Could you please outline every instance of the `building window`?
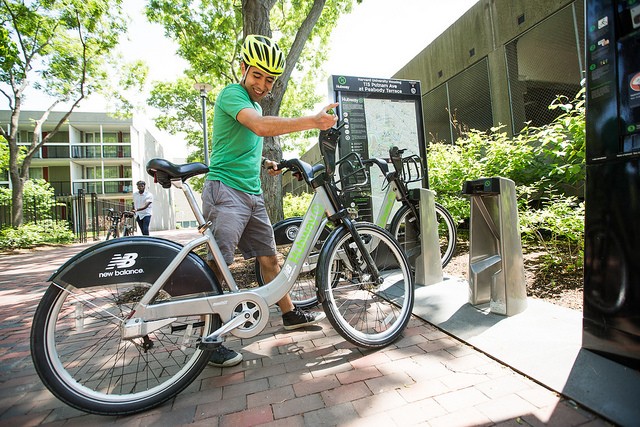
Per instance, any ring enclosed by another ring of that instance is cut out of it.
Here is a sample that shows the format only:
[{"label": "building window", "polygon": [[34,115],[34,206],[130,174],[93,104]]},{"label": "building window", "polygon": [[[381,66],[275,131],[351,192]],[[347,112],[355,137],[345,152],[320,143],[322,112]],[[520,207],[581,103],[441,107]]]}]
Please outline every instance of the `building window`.
[{"label": "building window", "polygon": [[489,74],[487,57],[471,66],[449,80],[444,84],[427,93],[423,98],[423,110],[427,140],[431,142],[455,142],[463,131],[470,129],[487,130],[493,126],[493,119],[491,97],[489,82]]},{"label": "building window", "polygon": [[102,168],[99,166],[86,166],[84,170],[84,178],[87,179],[101,179],[102,177]]},{"label": "building window", "polygon": [[[580,41],[584,36],[582,26],[578,22],[583,22],[584,10],[581,2],[574,2],[533,27],[505,46],[513,132],[519,133],[528,122],[533,126],[542,126],[554,120],[561,110],[549,110],[548,106],[560,95],[573,99],[580,89],[580,83],[582,72],[582,63]],[[574,9],[578,21],[574,20]]]},{"label": "building window", "polygon": [[65,131],[59,131],[52,135],[48,142],[67,143],[69,142],[69,132]]},{"label": "building window", "polygon": [[107,179],[115,179],[120,178],[119,173],[120,166],[105,166],[104,169],[104,178]]},{"label": "building window", "polygon": [[29,177],[32,179],[44,179],[43,168],[39,167],[30,167],[29,170]]},{"label": "building window", "polygon": [[23,130],[18,132],[17,137],[17,142],[20,143],[30,143],[33,141],[33,137],[34,133],[31,131],[23,131]]},{"label": "building window", "polygon": [[103,132],[103,140],[102,138],[103,143],[117,143],[118,141],[118,136],[117,132]]}]

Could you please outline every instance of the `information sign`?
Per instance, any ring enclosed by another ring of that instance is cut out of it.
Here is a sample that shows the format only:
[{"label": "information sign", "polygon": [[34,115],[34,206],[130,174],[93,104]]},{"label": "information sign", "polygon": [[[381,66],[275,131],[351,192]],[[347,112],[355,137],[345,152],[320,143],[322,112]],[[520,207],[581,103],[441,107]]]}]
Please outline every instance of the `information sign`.
[{"label": "information sign", "polygon": [[[339,105],[337,112],[344,125],[339,146],[339,157],[343,157],[352,152],[358,153],[364,159],[372,157],[389,158],[389,147],[395,146],[406,150],[405,155],[414,154],[421,156],[424,166],[422,186],[428,187],[426,164],[424,131],[422,115],[420,81],[359,77],[335,75],[329,78],[330,94]],[[380,206],[384,187],[384,178],[376,166],[371,168],[370,185],[347,195],[348,201],[357,205],[359,217],[373,222]],[[413,186],[421,187],[419,182]]]}]

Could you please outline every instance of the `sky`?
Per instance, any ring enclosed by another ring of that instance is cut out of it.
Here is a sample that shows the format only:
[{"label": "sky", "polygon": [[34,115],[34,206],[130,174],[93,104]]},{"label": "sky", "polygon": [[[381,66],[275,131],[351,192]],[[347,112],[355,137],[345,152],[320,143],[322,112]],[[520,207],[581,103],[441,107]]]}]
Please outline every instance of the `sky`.
[{"label": "sky", "polygon": [[[330,56],[325,68],[326,73],[368,77],[389,78],[474,5],[478,0],[375,0],[363,0],[361,4],[356,4],[350,14],[341,16],[338,23],[331,36]],[[133,20],[129,27],[129,42],[125,43],[123,51],[126,56],[143,59],[150,65],[150,80],[168,80],[181,73],[186,65],[184,61],[169,54],[175,51],[175,45],[164,37],[164,31],[160,25],[147,23],[142,13],[143,5],[140,1],[128,1],[127,9]]]},{"label": "sky", "polygon": [[332,42],[330,57],[326,67],[327,73],[367,77],[389,78],[443,32],[479,0],[363,0],[362,4],[355,5],[351,14],[341,16],[338,23],[331,36]]},{"label": "sky", "polygon": [[[350,14],[341,16],[331,36],[329,59],[324,67],[327,75],[345,75],[367,77],[389,78],[474,5],[479,0],[363,0],[361,4],[356,4]],[[148,24],[143,13],[144,2],[138,0],[124,2],[126,9],[132,20],[129,25],[128,40],[122,44],[121,51],[127,60],[143,59],[149,66],[149,81],[160,80],[171,80],[180,75],[186,66],[185,61],[175,55],[176,45],[165,37],[163,28],[158,24]],[[78,111],[102,111],[105,105],[95,100],[87,100]],[[48,105],[32,96],[23,108],[30,110],[45,109]],[[164,147],[168,156],[180,156],[179,144],[174,142]],[[324,81],[319,87],[318,94],[327,94],[327,85]]]}]

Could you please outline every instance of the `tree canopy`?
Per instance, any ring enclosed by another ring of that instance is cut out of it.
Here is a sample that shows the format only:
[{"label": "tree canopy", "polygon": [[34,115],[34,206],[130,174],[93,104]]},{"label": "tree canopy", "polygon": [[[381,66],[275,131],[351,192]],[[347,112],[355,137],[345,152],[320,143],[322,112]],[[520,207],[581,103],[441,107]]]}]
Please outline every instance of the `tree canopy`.
[{"label": "tree canopy", "polygon": [[[287,65],[284,72],[277,80],[270,95],[262,101],[264,115],[296,116],[313,108],[320,100],[314,93],[316,85],[322,77],[322,64],[326,61],[331,33],[340,15],[351,10],[354,0],[243,0],[239,2],[231,0],[203,0],[193,3],[180,0],[150,0],[146,9],[149,20],[163,25],[167,36],[178,44],[178,54],[190,63],[185,78],[171,83],[157,83],[148,103],[164,112],[156,121],[156,125],[163,130],[174,131],[181,126],[181,131],[188,133],[187,141],[201,147],[201,111],[196,109],[200,97],[197,90],[190,87],[197,82],[210,83],[214,88],[207,96],[211,106],[218,91],[227,84],[239,81],[239,54],[242,41],[247,34],[260,34],[273,37],[285,52]],[[273,220],[282,217],[280,180],[262,180],[269,211]],[[283,157],[279,138],[265,138],[265,156],[275,159]],[[198,160],[202,160],[202,147],[195,152]],[[285,148],[292,148],[294,139],[290,137]],[[175,103],[166,102],[174,97]],[[213,123],[210,116],[206,122]]]},{"label": "tree canopy", "polygon": [[[22,196],[24,183],[28,177],[31,160],[37,152],[60,128],[80,102],[91,94],[106,89],[110,79],[109,69],[114,68],[111,53],[126,29],[121,8],[121,0],[37,0],[28,2],[17,0],[0,0],[0,59],[0,93],[7,102],[12,115],[8,128],[0,127],[0,136],[5,138],[9,146],[9,173],[12,186],[12,210],[13,226],[22,225]],[[40,118],[35,120],[33,126],[33,139],[24,145],[18,145],[18,125],[21,112],[28,100],[26,92],[29,88],[52,98],[50,105]],[[62,118],[46,136],[41,137],[42,126],[47,120],[51,111],[58,105],[68,105]],[[134,74],[144,71],[137,65]]]}]

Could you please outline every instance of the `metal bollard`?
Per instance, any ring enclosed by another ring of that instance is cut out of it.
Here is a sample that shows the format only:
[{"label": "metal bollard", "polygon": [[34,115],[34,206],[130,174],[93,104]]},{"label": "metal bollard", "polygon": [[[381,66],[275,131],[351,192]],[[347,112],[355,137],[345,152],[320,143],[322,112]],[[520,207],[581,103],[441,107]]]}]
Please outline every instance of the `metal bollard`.
[{"label": "metal bollard", "polygon": [[522,250],[514,182],[503,177],[493,177],[464,182],[462,190],[463,194],[470,196],[471,208],[469,266],[469,301],[473,306],[488,303],[492,313],[510,316],[524,311],[527,306],[526,288]]}]

